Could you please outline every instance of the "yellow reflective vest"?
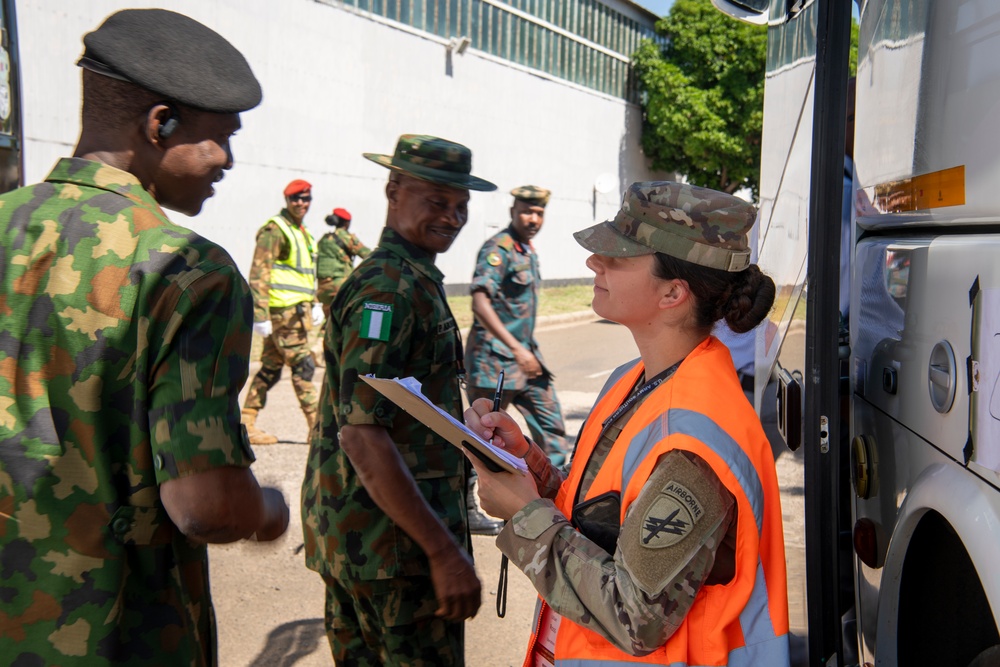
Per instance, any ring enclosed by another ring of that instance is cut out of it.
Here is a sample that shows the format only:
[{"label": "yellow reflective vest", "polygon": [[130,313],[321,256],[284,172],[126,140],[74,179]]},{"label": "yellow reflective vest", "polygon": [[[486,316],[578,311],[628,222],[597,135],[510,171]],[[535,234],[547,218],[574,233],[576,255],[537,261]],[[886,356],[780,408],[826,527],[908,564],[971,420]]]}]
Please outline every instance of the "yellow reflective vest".
[{"label": "yellow reflective vest", "polygon": [[288,257],[282,260],[276,259],[272,265],[268,304],[270,308],[282,308],[313,300],[316,291],[315,268],[312,237],[304,227],[290,225],[282,215],[270,218],[267,223],[274,223],[283,233],[287,241],[289,249]]}]

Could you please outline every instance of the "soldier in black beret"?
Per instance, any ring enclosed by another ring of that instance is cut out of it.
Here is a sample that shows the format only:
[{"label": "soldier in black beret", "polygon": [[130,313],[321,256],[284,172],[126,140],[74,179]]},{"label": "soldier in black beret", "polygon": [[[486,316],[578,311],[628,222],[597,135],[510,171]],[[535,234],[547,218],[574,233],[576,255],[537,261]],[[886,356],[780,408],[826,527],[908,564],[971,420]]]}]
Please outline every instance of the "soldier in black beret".
[{"label": "soldier in black beret", "polygon": [[[6,311],[0,322],[10,374],[0,377],[0,393],[17,398],[6,408],[0,478],[5,480],[0,518],[0,590],[12,592],[4,598],[0,651],[13,664],[103,664],[212,666],[218,663],[214,614],[209,589],[207,543],[276,539],[286,530],[290,512],[279,489],[261,488],[249,468],[254,458],[240,420],[238,396],[247,379],[252,309],[249,288],[229,254],[216,244],[169,221],[162,206],[195,216],[233,161],[228,139],[240,126],[239,112],[259,104],[261,90],[244,58],[224,38],[188,17],[162,10],[127,10],[114,14],[84,40],[82,130],[74,155],[60,160],[44,182],[7,193],[0,198],[0,298]],[[48,600],[48,611],[37,614],[38,599]]]}]

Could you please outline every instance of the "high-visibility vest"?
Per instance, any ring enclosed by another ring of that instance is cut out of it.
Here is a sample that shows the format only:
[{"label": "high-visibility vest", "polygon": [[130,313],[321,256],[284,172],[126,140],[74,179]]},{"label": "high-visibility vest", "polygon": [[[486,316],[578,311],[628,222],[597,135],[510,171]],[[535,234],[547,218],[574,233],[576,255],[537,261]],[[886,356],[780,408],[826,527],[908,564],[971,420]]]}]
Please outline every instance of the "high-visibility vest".
[{"label": "high-visibility vest", "polygon": [[[711,336],[688,355],[671,378],[652,391],[623,428],[583,501],[614,490],[621,492],[621,523],[663,454],[674,449],[692,452],[708,463],[737,501],[737,529],[735,575],[727,584],[702,586],[680,627],[661,648],[640,658],[621,651],[601,636],[565,618],[560,618],[540,599],[525,666],[535,665],[533,653],[540,634],[551,630],[550,619],[558,619],[554,651],[556,667],[606,667],[639,663],[683,667],[692,666],[767,667],[789,664],[787,588],[779,493],[771,448],[756,415],[744,395],[727,348]],[[588,461],[600,436],[603,422],[624,402],[644,369],[640,362],[619,369],[607,384],[584,427],[574,461]],[[575,464],[555,499],[556,506],[569,518],[585,466]]]},{"label": "high-visibility vest", "polygon": [[281,260],[275,260],[272,265],[269,289],[269,308],[282,308],[313,300],[316,290],[312,237],[304,227],[289,225],[283,216],[279,215],[270,219],[267,223],[275,223],[285,236],[289,249],[288,258]]}]

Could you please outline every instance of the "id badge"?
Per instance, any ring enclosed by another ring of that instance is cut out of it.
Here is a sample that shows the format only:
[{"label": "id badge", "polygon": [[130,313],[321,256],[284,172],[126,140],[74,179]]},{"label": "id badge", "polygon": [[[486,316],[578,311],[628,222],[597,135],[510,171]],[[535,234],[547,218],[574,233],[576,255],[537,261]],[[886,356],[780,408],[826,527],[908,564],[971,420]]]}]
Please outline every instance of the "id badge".
[{"label": "id badge", "polygon": [[555,667],[555,659],[554,654],[559,625],[562,617],[544,603],[538,627],[538,632],[532,655],[531,667]]}]

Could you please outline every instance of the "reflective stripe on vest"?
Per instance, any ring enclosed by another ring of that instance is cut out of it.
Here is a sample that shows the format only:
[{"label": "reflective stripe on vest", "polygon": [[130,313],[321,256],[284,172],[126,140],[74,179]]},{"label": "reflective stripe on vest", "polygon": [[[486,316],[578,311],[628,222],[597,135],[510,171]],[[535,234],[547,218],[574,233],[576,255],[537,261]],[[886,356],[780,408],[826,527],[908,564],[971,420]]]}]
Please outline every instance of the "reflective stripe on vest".
[{"label": "reflective stripe on vest", "polygon": [[676,434],[685,434],[697,439],[717,453],[735,475],[752,508],[759,534],[763,521],[763,491],[759,476],[752,463],[740,445],[712,420],[703,414],[684,409],[670,409],[667,414],[667,433],[662,432],[664,420],[656,419],[647,426],[630,442],[623,464],[621,489],[626,489],[636,469],[650,452],[664,437]]},{"label": "reflective stripe on vest", "polygon": [[269,308],[281,308],[312,300],[315,294],[315,269],[308,232],[303,228],[290,226],[282,215],[270,219],[267,223],[273,223],[282,231],[289,245],[288,257],[283,260],[275,260],[272,266],[269,290]]}]

